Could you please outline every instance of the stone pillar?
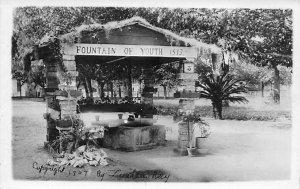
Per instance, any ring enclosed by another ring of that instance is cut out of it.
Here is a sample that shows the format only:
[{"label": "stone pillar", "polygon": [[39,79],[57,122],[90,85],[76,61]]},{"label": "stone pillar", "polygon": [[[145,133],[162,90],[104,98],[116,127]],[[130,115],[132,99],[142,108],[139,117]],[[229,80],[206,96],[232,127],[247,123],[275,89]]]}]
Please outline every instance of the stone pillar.
[{"label": "stone pillar", "polygon": [[78,119],[79,117],[76,112],[77,108],[77,101],[79,97],[80,99],[81,93],[82,92],[77,91],[76,80],[77,75],[78,77],[78,72],[76,71],[76,67],[75,56],[73,55],[63,55],[63,67],[65,68],[64,72],[60,73],[60,83],[58,86],[59,90],[64,92],[63,95],[56,97],[59,101],[60,106],[61,110],[61,119],[65,120],[74,119]]},{"label": "stone pillar", "polygon": [[144,87],[142,93],[141,103],[145,105],[143,110],[142,111],[141,117],[148,118],[153,118],[153,108],[152,110],[153,104],[153,100],[154,86],[154,82],[152,66],[151,65],[147,65],[143,67],[143,85]]},{"label": "stone pillar", "polygon": [[44,116],[47,121],[47,140],[46,144],[60,137],[60,134],[65,133],[70,131],[72,127],[75,120],[79,119],[79,114],[77,114],[77,101],[81,96],[81,92],[77,91],[76,82],[76,78],[78,75],[76,68],[75,55],[68,55],[62,54],[63,62],[59,62],[59,60],[53,58],[52,60],[48,57],[44,60],[46,67],[46,92],[47,112]]},{"label": "stone pillar", "polygon": [[178,149],[180,149],[182,151],[186,151],[186,148],[189,147],[189,135],[188,131],[192,129],[193,123],[184,122],[180,122],[179,124],[178,122],[178,141],[177,145]]},{"label": "stone pillar", "polygon": [[198,75],[199,74],[195,73],[195,69],[194,64],[195,63],[186,61],[186,62],[181,63],[182,68],[180,73],[178,74],[178,78],[180,81],[180,83],[177,88],[177,92],[173,95],[177,98],[199,98],[199,95],[195,93],[196,91],[195,82],[198,78]]},{"label": "stone pillar", "polygon": [[195,82],[198,78],[198,74],[196,73],[180,73],[179,75],[179,79],[181,79],[180,87],[187,92],[192,91],[190,92],[195,92]]},{"label": "stone pillar", "polygon": [[[182,121],[178,123],[178,137],[177,148],[176,148],[173,150],[181,155],[187,155],[187,146],[188,148],[191,141],[192,145],[193,146],[194,146],[193,135],[193,122],[190,122],[182,120]],[[178,113],[183,116],[186,115],[194,114],[195,107],[193,99],[180,99],[179,102],[179,106]]]},{"label": "stone pillar", "polygon": [[59,136],[59,132],[56,128],[55,119],[59,119],[60,111],[59,105],[55,98],[55,91],[58,90],[59,78],[58,80],[57,69],[58,63],[56,59],[45,58],[44,61],[45,66],[46,70],[46,80],[45,97],[47,109],[47,111],[44,115],[44,117],[47,121],[47,128],[46,141],[49,142],[55,140]]}]

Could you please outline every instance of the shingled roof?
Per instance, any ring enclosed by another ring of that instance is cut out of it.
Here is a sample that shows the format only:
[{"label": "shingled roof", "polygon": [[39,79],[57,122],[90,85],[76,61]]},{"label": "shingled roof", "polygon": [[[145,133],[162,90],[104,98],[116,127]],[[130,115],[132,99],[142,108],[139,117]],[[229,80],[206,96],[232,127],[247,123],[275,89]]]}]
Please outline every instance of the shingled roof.
[{"label": "shingled roof", "polygon": [[[71,39],[71,40],[76,36],[80,36],[82,32],[87,31],[100,30],[109,31],[115,29],[121,28],[132,25],[137,24],[138,24],[149,29],[160,33],[171,39],[180,41],[184,42],[186,46],[192,46],[207,50],[208,50],[212,53],[220,53],[222,49],[213,44],[207,44],[197,40],[193,38],[188,38],[180,36],[168,30],[157,27],[152,25],[144,19],[136,16],[129,19],[126,19],[121,21],[117,21],[109,22],[105,24],[94,23],[90,24],[84,24],[80,26],[75,28],[75,31],[65,34],[59,37],[59,39],[63,42],[65,42]],[[49,40],[49,36],[45,36],[42,40],[41,38],[40,44],[43,43],[47,42]]]}]

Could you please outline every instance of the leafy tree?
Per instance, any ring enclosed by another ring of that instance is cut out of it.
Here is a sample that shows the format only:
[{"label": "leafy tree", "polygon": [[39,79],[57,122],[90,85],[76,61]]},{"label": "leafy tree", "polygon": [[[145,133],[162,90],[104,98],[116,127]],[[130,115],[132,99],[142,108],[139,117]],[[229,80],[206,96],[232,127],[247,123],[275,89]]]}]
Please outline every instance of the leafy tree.
[{"label": "leafy tree", "polygon": [[153,68],[154,77],[155,79],[155,83],[163,87],[164,89],[164,98],[168,97],[167,96],[167,88],[169,88],[169,89],[179,84],[180,80],[178,79],[177,75],[179,72],[178,68],[176,68],[176,65],[172,64],[164,64],[162,65],[158,65]]},{"label": "leafy tree", "polygon": [[79,73],[79,78],[78,78],[80,83],[82,83],[85,88],[87,98],[88,97],[93,98],[93,94],[92,79],[96,80],[97,76],[96,77],[97,72],[97,68],[93,65],[89,64],[77,64],[77,69]]},{"label": "leafy tree", "polygon": [[223,119],[222,116],[222,112],[223,102],[226,101],[234,103],[237,102],[239,103],[244,102],[248,102],[248,101],[245,97],[241,96],[236,96],[236,94],[246,93],[247,92],[247,88],[243,85],[242,85],[240,80],[235,79],[233,75],[227,74],[218,75],[212,74],[210,74],[206,76],[201,78],[201,83],[198,85],[203,89],[200,93],[200,97],[208,99],[210,99],[212,103],[213,109],[213,111],[215,118]]},{"label": "leafy tree", "polygon": [[43,88],[45,88],[46,80],[45,73],[46,75],[45,71],[45,67],[43,65],[39,65],[37,66],[33,66],[32,65],[31,70],[28,74],[28,82],[34,82],[35,84],[35,88],[38,85],[42,87]]},{"label": "leafy tree", "polygon": [[19,70],[15,70],[13,73],[12,77],[16,79],[17,80],[17,84],[20,88],[20,96],[22,96],[22,86],[28,81],[28,77],[27,73],[23,72]]},{"label": "leafy tree", "polygon": [[250,63],[262,66],[268,66],[274,69],[274,101],[279,103],[280,95],[278,65],[292,66],[292,10],[288,9],[202,9],[161,9],[159,12],[159,22],[167,25],[168,29],[186,36],[198,39],[208,43],[213,43],[221,47],[224,52],[236,52]]},{"label": "leafy tree", "polygon": [[197,59],[196,62],[195,68],[195,72],[200,76],[198,77],[204,77],[209,74],[212,73],[213,69],[212,71],[212,67],[203,62],[201,59]]},{"label": "leafy tree", "polygon": [[278,67],[280,80],[280,84],[285,85],[291,85],[292,83],[292,68],[290,67],[283,66],[279,65]]},{"label": "leafy tree", "polygon": [[247,58],[249,62],[262,66],[268,66],[274,70],[274,102],[279,103],[280,101],[280,82],[278,66],[281,65],[288,66],[292,66],[292,15],[292,10],[276,9],[257,9],[253,10],[247,9],[235,9],[230,12],[229,17],[233,22],[234,25],[229,27],[237,36],[230,36],[226,38],[226,44],[230,49],[240,53],[240,55]]},{"label": "leafy tree", "polygon": [[[105,22],[121,20],[133,17],[134,16],[141,16],[152,21],[155,17],[151,16],[151,11],[147,8],[133,8],[111,7],[23,7],[14,9],[14,28],[12,40],[12,58],[16,60],[12,64],[21,67],[23,63],[22,59],[44,35],[51,33],[56,35],[68,33],[72,31],[77,27],[84,23],[88,23],[95,22],[104,24]],[[108,79],[107,75],[99,74],[100,72],[104,72],[108,70],[115,70],[107,68],[107,66],[102,66],[101,70],[98,69],[90,70],[79,68],[80,72],[85,74],[81,74],[80,81],[84,80],[87,87],[91,92],[91,79],[94,79],[101,83],[103,87],[103,81],[107,81]],[[124,74],[119,78],[123,79],[125,74],[127,73],[126,79],[126,83],[129,93],[132,94],[131,82],[130,71],[133,69],[128,65],[120,65],[117,70],[125,70],[125,72],[116,72]],[[92,93],[88,94],[92,96]]]},{"label": "leafy tree", "polygon": [[[236,52],[250,63],[262,66],[270,66],[274,71],[275,101],[279,102],[280,93],[279,82],[280,74],[277,65],[292,66],[292,10],[282,9],[199,9],[195,8],[189,9],[147,8],[98,7],[24,7],[17,8],[14,12],[14,29],[12,42],[13,46],[12,56],[16,59],[15,63],[21,64],[21,59],[32,46],[47,33],[52,32],[62,34],[72,31],[74,28],[92,20],[98,23],[102,23],[117,20],[121,20],[135,16],[139,16],[143,17],[154,25],[166,29],[183,36],[197,39],[197,40],[218,45],[222,48],[224,52]],[[127,69],[129,71],[134,69]]]},{"label": "leafy tree", "polygon": [[266,67],[262,67],[247,63],[241,61],[238,63],[234,63],[234,64],[230,66],[230,73],[234,75],[240,80],[245,81],[250,90],[251,88],[256,89],[259,87],[257,86],[261,86],[262,97],[264,94],[264,86],[268,85],[272,83],[272,77],[273,73],[271,69],[269,69]]}]

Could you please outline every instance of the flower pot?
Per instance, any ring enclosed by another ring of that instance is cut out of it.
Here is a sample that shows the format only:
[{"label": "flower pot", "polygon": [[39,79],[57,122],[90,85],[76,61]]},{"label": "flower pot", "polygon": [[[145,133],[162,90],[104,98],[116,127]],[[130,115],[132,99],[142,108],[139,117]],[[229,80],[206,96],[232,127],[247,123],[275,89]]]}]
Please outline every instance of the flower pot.
[{"label": "flower pot", "polygon": [[206,149],[207,147],[207,142],[208,138],[206,137],[196,137],[196,147],[199,149]]},{"label": "flower pot", "polygon": [[72,121],[70,120],[56,120],[56,126],[60,128],[67,128],[72,127]]},{"label": "flower pot", "polygon": [[187,148],[188,156],[192,157],[197,155],[197,149],[195,147],[189,148],[190,147]]},{"label": "flower pot", "polygon": [[48,113],[44,113],[43,115],[44,119],[47,119],[48,120],[50,116],[50,114]]},{"label": "flower pot", "polygon": [[118,114],[119,119],[122,119],[123,115],[124,114]]},{"label": "flower pot", "polygon": [[208,149],[207,149],[201,148],[203,149],[197,149],[198,154],[202,155],[206,155],[208,153]]},{"label": "flower pot", "polygon": [[59,119],[60,115],[60,111],[57,111],[53,109],[49,108],[50,116],[51,119],[55,120]]},{"label": "flower pot", "polygon": [[135,120],[134,115],[129,115],[128,120],[129,121],[134,121]]}]

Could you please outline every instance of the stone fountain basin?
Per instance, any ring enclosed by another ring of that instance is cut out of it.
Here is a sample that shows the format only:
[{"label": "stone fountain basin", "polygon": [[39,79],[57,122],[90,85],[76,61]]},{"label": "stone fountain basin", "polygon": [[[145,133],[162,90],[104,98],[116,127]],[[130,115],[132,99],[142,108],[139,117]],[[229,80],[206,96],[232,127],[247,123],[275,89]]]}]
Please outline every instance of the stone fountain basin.
[{"label": "stone fountain basin", "polygon": [[137,118],[133,121],[129,121],[126,119],[117,119],[105,120],[93,121],[92,120],[91,125],[101,125],[110,128],[118,127],[122,126],[129,127],[141,127],[153,125],[155,122],[156,124],[156,120],[151,118]]},{"label": "stone fountain basin", "polygon": [[103,143],[104,147],[106,147],[114,149],[118,149],[128,151],[137,151],[142,150],[151,149],[159,145],[164,145],[165,143],[166,135],[166,131],[165,126],[161,125],[157,125],[139,126],[138,127],[130,125],[131,126],[121,126],[107,129],[109,131],[105,131]]},{"label": "stone fountain basin", "polygon": [[[165,126],[156,124],[156,119],[148,118],[137,118],[133,121],[129,121],[126,119],[118,119],[117,115],[119,112],[112,113],[82,113],[81,117],[84,122],[86,127],[93,126],[101,124],[107,128],[105,131],[103,141],[103,146],[108,148],[129,151],[136,151],[140,150],[151,149],[159,145],[165,144],[166,132]],[[123,118],[127,118],[130,114],[121,112],[123,114]],[[95,121],[95,116],[100,116],[99,121]]]}]

